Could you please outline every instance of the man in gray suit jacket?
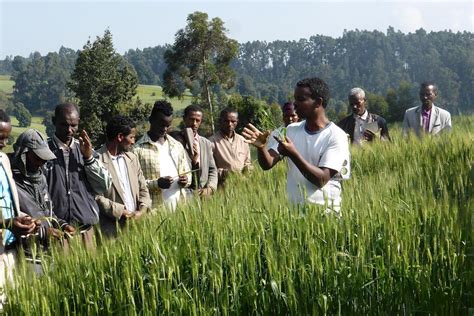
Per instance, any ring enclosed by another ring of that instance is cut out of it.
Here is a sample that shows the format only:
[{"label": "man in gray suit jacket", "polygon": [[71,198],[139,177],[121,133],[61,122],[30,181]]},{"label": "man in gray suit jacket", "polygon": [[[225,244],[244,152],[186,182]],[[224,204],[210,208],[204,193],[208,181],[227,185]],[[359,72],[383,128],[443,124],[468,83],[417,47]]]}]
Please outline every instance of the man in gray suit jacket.
[{"label": "man in gray suit jacket", "polygon": [[128,117],[117,115],[108,122],[106,130],[107,141],[105,145],[99,149],[99,159],[108,170],[112,178],[112,186],[104,193],[95,197],[100,209],[100,225],[102,232],[106,235],[112,236],[116,235],[116,228],[117,224],[124,225],[127,220],[133,219],[137,219],[150,210],[151,204],[151,200],[144,176],[138,159],[136,155],[129,151],[135,142],[136,131],[134,122]]},{"label": "man in gray suit jacket", "polygon": [[438,89],[435,83],[427,81],[422,83],[420,86],[420,90],[419,95],[422,105],[408,109],[404,114],[403,127],[403,134],[406,135],[412,130],[419,137],[423,134],[430,134],[434,135],[449,131],[451,130],[451,117],[449,112],[434,105],[434,101],[436,98],[438,93]]},{"label": "man in gray suit jacket", "polygon": [[204,196],[211,195],[217,188],[218,179],[217,170],[212,150],[211,142],[198,134],[198,130],[202,122],[203,116],[203,109],[198,105],[190,105],[184,110],[183,121],[186,128],[192,128],[192,140],[190,135],[185,138],[186,148],[191,160],[192,170],[198,170],[193,173],[191,188],[198,191],[199,195]]}]

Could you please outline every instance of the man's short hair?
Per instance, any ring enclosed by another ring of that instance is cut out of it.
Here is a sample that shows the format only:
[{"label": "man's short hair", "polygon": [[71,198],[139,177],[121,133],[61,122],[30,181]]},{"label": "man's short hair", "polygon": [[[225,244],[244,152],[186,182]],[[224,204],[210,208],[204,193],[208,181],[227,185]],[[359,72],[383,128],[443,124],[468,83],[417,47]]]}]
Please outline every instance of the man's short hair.
[{"label": "man's short hair", "polygon": [[352,97],[361,98],[365,100],[365,91],[362,89],[358,87],[356,87],[351,89],[349,94],[348,97],[350,98]]},{"label": "man's short hair", "polygon": [[187,117],[190,113],[195,112],[199,112],[203,113],[203,110],[201,106],[196,104],[191,104],[184,109],[183,118]]},{"label": "man's short hair", "polygon": [[161,113],[166,116],[171,116],[173,113],[173,108],[171,104],[171,103],[166,100],[157,100],[154,105],[151,113],[150,118],[157,117],[155,116],[159,114],[157,113]]},{"label": "man's short hair", "polygon": [[107,124],[106,129],[106,136],[108,141],[110,141],[114,139],[118,134],[122,134],[125,136],[129,135],[136,126],[135,122],[129,117],[121,115],[117,115],[113,117],[112,117]]},{"label": "man's short hair", "polygon": [[224,119],[228,114],[232,113],[236,113],[238,118],[238,111],[233,108],[229,107],[227,107],[222,110],[221,111],[219,117],[220,119]]},{"label": "man's short hair", "polygon": [[60,103],[62,104],[58,104],[55,108],[54,117],[57,117],[68,111],[72,110],[70,109],[76,110],[80,115],[80,111],[79,108],[76,104],[72,103]]},{"label": "man's short hair", "polygon": [[433,86],[433,90],[436,95],[438,94],[438,86],[432,81],[425,81],[420,84],[420,91],[427,87],[432,86]]},{"label": "man's short hair", "polygon": [[0,109],[0,122],[4,122],[9,123],[11,122],[11,120],[8,114],[2,109]]},{"label": "man's short hair", "polygon": [[317,77],[312,77],[314,78],[308,78],[298,81],[296,85],[298,87],[307,87],[310,89],[311,93],[311,97],[315,100],[318,98],[322,98],[322,102],[323,108],[326,108],[330,98],[330,93],[328,85],[321,79]]}]

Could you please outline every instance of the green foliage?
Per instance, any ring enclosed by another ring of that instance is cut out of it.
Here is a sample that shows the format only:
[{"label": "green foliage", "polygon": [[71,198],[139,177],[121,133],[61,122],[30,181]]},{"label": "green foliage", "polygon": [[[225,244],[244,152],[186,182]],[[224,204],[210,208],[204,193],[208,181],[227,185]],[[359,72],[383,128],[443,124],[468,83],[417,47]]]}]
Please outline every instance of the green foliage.
[{"label": "green foliage", "polygon": [[0,92],[0,108],[2,109],[6,109],[12,106],[12,103],[10,98],[5,92],[1,91]]},{"label": "green foliage", "polygon": [[389,112],[388,103],[383,95],[376,94],[372,93],[367,93],[366,96],[367,100],[366,105],[368,109],[369,112],[378,114],[384,118],[388,116]]},{"label": "green foliage", "polygon": [[102,37],[98,37],[92,44],[89,40],[79,54],[74,71],[68,84],[71,90],[75,92],[76,96],[79,100],[79,106],[81,110],[81,127],[87,130],[94,144],[102,144],[105,140],[105,129],[106,123],[110,117],[119,113],[120,106],[124,104],[133,104],[132,98],[135,96],[138,83],[136,72],[133,69],[120,55],[115,52],[112,41],[112,33],[107,29]]},{"label": "green foliage", "polygon": [[27,127],[31,125],[32,120],[32,116],[26,107],[21,103],[15,103],[15,105],[9,108],[7,111],[9,114],[15,116],[18,121],[18,125],[21,127]]},{"label": "green foliage", "polygon": [[15,83],[13,91],[13,103],[22,102],[30,112],[39,113],[54,109],[56,105],[71,98],[71,94],[67,89],[66,85],[78,54],[73,50],[62,47],[58,53],[48,53],[45,57],[36,52],[28,59],[18,56],[14,58],[12,63],[13,69],[12,78]]},{"label": "green foliage", "polygon": [[416,100],[414,97],[414,91],[417,87],[413,87],[409,82],[402,81],[399,86],[397,90],[391,89],[388,90],[385,99],[387,103],[388,109],[387,117],[386,118],[388,122],[396,122],[402,121],[406,109],[410,108],[416,105]]},{"label": "green foliage", "polygon": [[52,111],[48,111],[45,115],[42,121],[42,123],[45,127],[45,132],[48,137],[52,137],[54,135],[55,131],[55,127],[52,121],[52,117],[54,116],[54,112]]},{"label": "green foliage", "polygon": [[143,103],[138,97],[134,102],[126,105],[122,105],[119,112],[128,116],[137,124],[137,130],[136,139],[139,139],[147,130],[149,126],[148,121],[150,115],[153,107],[150,103]]},{"label": "green foliage", "polygon": [[270,106],[265,102],[250,96],[242,96],[238,94],[233,94],[228,101],[228,106],[235,109],[239,114],[239,124],[238,131],[240,131],[249,123],[251,123],[258,128],[262,130],[271,130],[280,125],[281,125],[281,110],[279,113],[275,108],[276,105]]},{"label": "green foliage", "polygon": [[319,207],[297,207],[289,204],[286,197],[286,169],[283,164],[265,173],[258,168],[248,177],[231,176],[225,189],[208,199],[179,206],[176,212],[170,213],[160,209],[153,215],[136,222],[131,221],[118,240],[105,241],[94,253],[81,248],[81,238],[72,239],[72,252],[53,251],[52,258],[43,258],[44,275],[33,277],[30,266],[20,265],[16,271],[15,286],[8,289],[4,311],[6,315],[189,314],[230,314],[353,315],[420,314],[465,315],[472,306],[474,272],[472,268],[473,235],[472,216],[473,191],[472,138],[474,120],[473,116],[454,119],[454,132],[446,137],[402,138],[400,128],[392,131],[393,143],[380,142],[361,148],[352,148],[352,178],[344,183],[342,218],[328,215]]},{"label": "green foliage", "polygon": [[164,57],[167,64],[167,68],[163,76],[163,90],[169,97],[182,96],[186,88],[191,89],[195,93],[199,92],[201,96],[201,101],[207,105],[211,115],[211,126],[213,130],[213,116],[212,89],[216,84],[225,89],[231,88],[234,84],[234,73],[230,66],[231,61],[236,57],[238,48],[237,41],[227,38],[223,21],[216,17],[209,21],[207,13],[195,12],[187,16],[187,26],[176,33],[174,45],[165,52]]}]

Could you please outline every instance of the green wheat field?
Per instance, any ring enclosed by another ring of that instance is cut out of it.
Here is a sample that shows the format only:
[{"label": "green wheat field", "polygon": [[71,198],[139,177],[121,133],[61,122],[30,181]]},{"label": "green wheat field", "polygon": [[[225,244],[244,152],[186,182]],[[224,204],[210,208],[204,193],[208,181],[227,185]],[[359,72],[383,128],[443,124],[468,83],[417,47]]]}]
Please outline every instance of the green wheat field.
[{"label": "green wheat field", "polygon": [[84,315],[227,314],[313,314],[317,315],[350,314],[439,314],[448,315],[473,313],[474,251],[473,243],[474,115],[454,119],[454,131],[447,136],[419,139],[403,139],[398,128],[393,129],[394,142],[352,149],[352,178],[343,184],[343,208],[341,218],[327,214],[317,206],[295,207],[288,204],[285,191],[286,167],[282,165],[264,173],[258,166],[248,177],[232,176],[224,190],[204,201],[195,200],[180,207],[173,213],[156,210],[154,214],[129,225],[117,240],[102,241],[94,252],[86,251],[78,240],[74,240],[75,246],[66,254],[55,249],[50,256],[42,256],[44,274],[38,277],[26,263],[16,270],[15,286],[9,288],[4,312],[11,315],[57,315],[80,314]]}]

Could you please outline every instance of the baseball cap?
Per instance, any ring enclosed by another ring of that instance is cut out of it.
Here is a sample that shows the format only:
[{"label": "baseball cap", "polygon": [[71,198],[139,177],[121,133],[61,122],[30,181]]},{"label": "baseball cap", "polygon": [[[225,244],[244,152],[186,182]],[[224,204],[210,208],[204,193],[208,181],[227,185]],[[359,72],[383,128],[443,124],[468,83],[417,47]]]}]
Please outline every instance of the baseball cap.
[{"label": "baseball cap", "polygon": [[41,159],[46,161],[56,159],[55,154],[50,150],[47,142],[45,137],[38,131],[34,129],[29,129],[21,134],[18,138],[14,146],[16,152],[17,148],[25,147],[31,150]]}]

